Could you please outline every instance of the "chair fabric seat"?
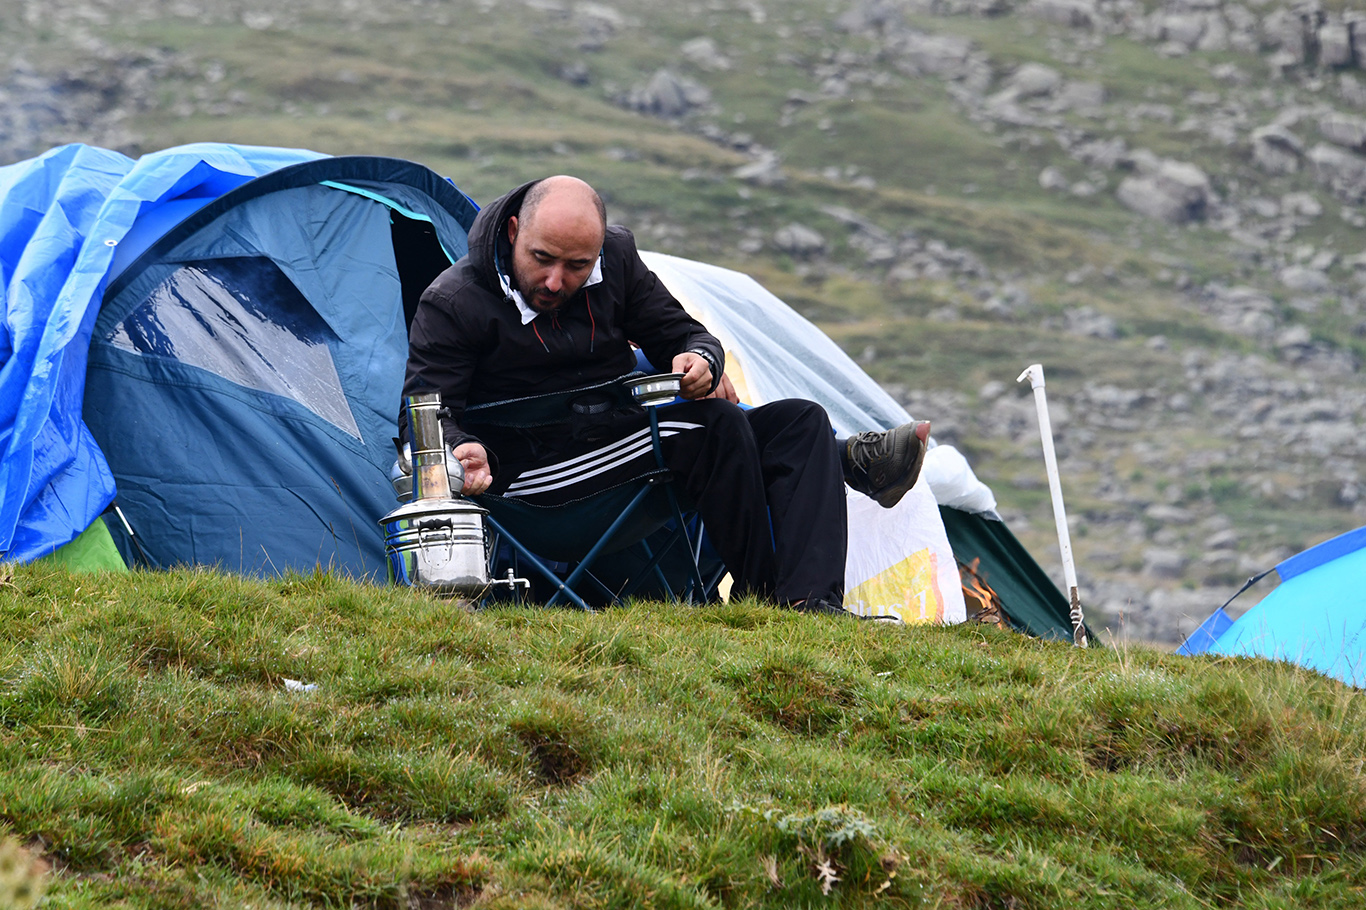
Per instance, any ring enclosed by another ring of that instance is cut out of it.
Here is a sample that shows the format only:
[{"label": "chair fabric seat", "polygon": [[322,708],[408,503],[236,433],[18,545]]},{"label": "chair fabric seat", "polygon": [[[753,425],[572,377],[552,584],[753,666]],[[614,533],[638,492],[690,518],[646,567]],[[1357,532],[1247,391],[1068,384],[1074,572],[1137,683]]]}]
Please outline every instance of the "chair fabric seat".
[{"label": "chair fabric seat", "polygon": [[[618,552],[651,535],[673,519],[673,510],[663,485],[669,482],[667,471],[657,469],[632,480],[571,502],[554,506],[539,505],[518,498],[486,494],[472,498],[489,511],[506,531],[539,556],[557,562],[574,562],[583,559],[640,491],[643,483],[654,487],[600,552],[604,556]],[[680,506],[687,512],[689,507],[680,500]]]}]

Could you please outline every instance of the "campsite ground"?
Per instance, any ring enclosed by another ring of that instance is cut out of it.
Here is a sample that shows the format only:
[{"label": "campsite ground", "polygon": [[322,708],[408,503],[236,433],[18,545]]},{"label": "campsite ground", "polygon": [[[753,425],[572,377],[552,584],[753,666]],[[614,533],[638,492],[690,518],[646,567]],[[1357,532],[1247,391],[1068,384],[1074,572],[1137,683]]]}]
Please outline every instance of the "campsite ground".
[{"label": "campsite ground", "polygon": [[1057,908],[1358,907],[1366,884],[1366,718],[1360,693],[1304,671],[1259,661],[1176,658],[1137,646],[1085,651],[981,627],[908,628],[800,615],[746,603],[690,610],[649,603],[594,615],[508,608],[475,613],[409,591],[352,584],[324,574],[262,583],[200,571],[81,577],[41,564],[5,571],[0,594],[0,906],[21,906],[16,891],[41,871],[46,907],[763,907],[834,906]]},{"label": "campsite ground", "polygon": [[[138,152],[199,140],[305,146],[329,153],[391,154],[425,162],[482,202],[520,180],[554,171],[578,172],[605,190],[613,218],[632,226],[645,246],[743,269],[817,321],[918,416],[934,420],[938,437],[959,446],[994,490],[1013,529],[1048,570],[1059,571],[1031,402],[1013,378],[1031,361],[1045,364],[1084,597],[1096,623],[1135,639],[1175,641],[1249,576],[1296,550],[1361,523],[1366,512],[1360,438],[1366,394],[1357,368],[1366,345],[1357,267],[1366,221],[1351,193],[1300,158],[1277,174],[1258,164],[1251,131],[1274,121],[1305,146],[1335,134],[1331,114],[1352,121],[1354,72],[1274,59],[1266,30],[1275,2],[1244,24],[1232,6],[1223,14],[1224,41],[1181,49],[1162,10],[1137,4],[1096,4],[1092,27],[1069,29],[1006,3],[729,2],[683,3],[451,2],[299,4],[59,1],[0,5],[0,43],[11,71],[0,107],[0,149],[9,161],[76,139]],[[1175,160],[1189,203],[1173,221],[1137,213],[1120,200],[1122,188],[1164,160]]]}]

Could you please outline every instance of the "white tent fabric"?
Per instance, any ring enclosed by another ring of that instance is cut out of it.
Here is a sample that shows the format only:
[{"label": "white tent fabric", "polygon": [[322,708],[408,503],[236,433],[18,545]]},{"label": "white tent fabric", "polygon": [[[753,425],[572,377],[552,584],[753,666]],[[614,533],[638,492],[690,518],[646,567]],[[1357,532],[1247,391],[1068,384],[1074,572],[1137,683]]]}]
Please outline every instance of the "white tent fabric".
[{"label": "white tent fabric", "polygon": [[846,487],[849,545],[846,561],[844,607],[860,616],[895,616],[907,623],[957,623],[966,620],[966,606],[953,552],[936,505],[925,484],[919,484],[894,507],[886,510],[871,499]]},{"label": "white tent fabric", "polygon": [[[742,401],[753,406],[792,396],[816,401],[826,408],[837,434],[848,435],[868,429],[887,429],[909,421],[912,417],[824,333],[749,276],[731,270],[653,252],[642,252],[643,259],[687,309],[721,340],[726,352],[727,371]],[[941,503],[972,511],[993,511],[996,499],[953,447],[939,445],[927,452],[923,479],[893,510],[884,509],[863,495],[848,490],[849,550],[846,566],[846,608],[861,615],[893,615],[906,622],[962,622],[967,613],[953,555],[937,507]]]},{"label": "white tent fabric", "polygon": [[994,512],[996,508],[996,500],[991,490],[976,477],[966,459],[955,447],[947,445],[936,445],[927,452],[922,474],[934,495],[937,504],[975,513]]},{"label": "white tent fabric", "polygon": [[[642,252],[642,258],[686,308],[724,342],[728,372],[742,399],[752,405],[796,396],[816,401],[825,406],[836,432],[843,436],[871,429],[888,429],[911,420],[911,416],[824,333],[747,274],[654,252]],[[997,506],[994,494],[972,471],[965,458],[953,446],[931,444],[922,474],[939,504],[971,512],[993,512]]]}]

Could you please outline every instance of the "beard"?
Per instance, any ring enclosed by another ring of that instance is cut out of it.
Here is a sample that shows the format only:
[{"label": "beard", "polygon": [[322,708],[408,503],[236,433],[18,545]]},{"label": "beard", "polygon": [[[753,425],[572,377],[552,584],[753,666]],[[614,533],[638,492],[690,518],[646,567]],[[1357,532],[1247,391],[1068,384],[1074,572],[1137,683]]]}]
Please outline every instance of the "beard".
[{"label": "beard", "polygon": [[563,291],[557,292],[552,292],[543,287],[533,288],[529,296],[524,294],[523,299],[530,307],[538,312],[547,313],[553,313],[562,308],[572,295]]},{"label": "beard", "polygon": [[544,286],[533,286],[521,269],[517,268],[514,262],[513,274],[514,286],[521,294],[524,301],[529,307],[539,313],[551,314],[561,309],[573,295],[564,288],[557,292],[552,292]]}]

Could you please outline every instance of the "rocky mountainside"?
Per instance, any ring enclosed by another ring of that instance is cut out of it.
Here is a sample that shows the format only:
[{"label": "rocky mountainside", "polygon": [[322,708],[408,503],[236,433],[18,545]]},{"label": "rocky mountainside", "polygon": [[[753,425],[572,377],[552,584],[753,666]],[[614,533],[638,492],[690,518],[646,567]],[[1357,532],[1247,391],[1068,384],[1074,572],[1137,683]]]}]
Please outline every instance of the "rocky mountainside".
[{"label": "rocky mountainside", "polygon": [[393,154],[420,160],[452,178],[478,201],[524,178],[566,170],[592,179],[645,246],[745,269],[818,322],[919,417],[933,419],[937,438],[959,445],[997,494],[1003,514],[1045,567],[1060,575],[1032,399],[1013,379],[1031,361],[1044,363],[1084,602],[1117,635],[1176,642],[1255,571],[1366,519],[1362,464],[1366,334],[1366,14],[1327,4],[1206,0],[841,0],[837,2],[472,0],[199,3],[195,0],[0,0],[0,162],[14,161],[73,140],[138,152],[199,139],[308,146],[325,152]]}]

